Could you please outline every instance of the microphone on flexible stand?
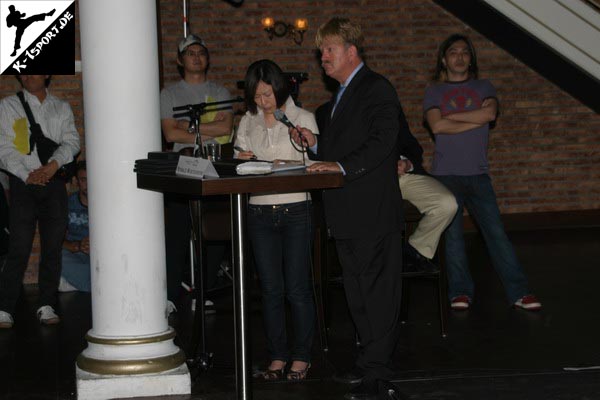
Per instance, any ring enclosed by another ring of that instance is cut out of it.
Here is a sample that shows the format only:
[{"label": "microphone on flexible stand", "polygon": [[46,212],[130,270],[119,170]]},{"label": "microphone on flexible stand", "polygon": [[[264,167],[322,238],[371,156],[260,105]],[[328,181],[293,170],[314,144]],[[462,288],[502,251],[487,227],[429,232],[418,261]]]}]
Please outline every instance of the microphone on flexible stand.
[{"label": "microphone on flexible stand", "polygon": [[[274,112],[274,116],[276,120],[282,123],[288,127],[294,129],[296,129],[299,135],[301,142],[304,143],[305,141],[304,136],[303,138],[302,134],[287,117],[284,112],[280,109],[276,109]],[[292,139],[290,135],[290,140],[292,144],[295,149],[303,154],[303,164],[305,163],[304,160],[304,153],[306,150],[301,147],[300,150],[297,148]]]},{"label": "microphone on flexible stand", "polygon": [[284,112],[280,109],[276,109],[274,112],[274,116],[276,120],[282,123],[288,127],[294,129],[296,129],[299,135],[302,142],[305,142],[305,140],[301,133],[287,117]]},{"label": "microphone on flexible stand", "polygon": [[287,117],[284,112],[280,109],[276,109],[274,112],[274,116],[277,121],[282,122],[282,123],[290,128],[296,129],[296,128]]}]

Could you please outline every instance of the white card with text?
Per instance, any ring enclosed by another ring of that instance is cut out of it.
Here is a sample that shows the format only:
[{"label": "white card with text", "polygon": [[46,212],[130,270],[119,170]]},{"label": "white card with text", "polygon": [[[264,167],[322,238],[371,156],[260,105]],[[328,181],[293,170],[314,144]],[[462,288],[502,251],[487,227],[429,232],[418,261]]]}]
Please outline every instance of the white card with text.
[{"label": "white card with text", "polygon": [[201,158],[197,158],[185,156],[180,156],[179,159],[176,170],[176,175],[181,176],[199,179],[206,177],[218,178],[219,176],[213,165],[209,160]]}]

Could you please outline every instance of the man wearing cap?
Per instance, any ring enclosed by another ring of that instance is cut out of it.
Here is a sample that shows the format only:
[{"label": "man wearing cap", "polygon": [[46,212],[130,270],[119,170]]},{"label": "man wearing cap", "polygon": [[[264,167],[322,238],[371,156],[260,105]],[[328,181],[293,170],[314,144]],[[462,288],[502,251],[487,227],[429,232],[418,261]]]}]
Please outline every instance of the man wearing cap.
[{"label": "man wearing cap", "polygon": [[[190,34],[178,44],[177,63],[178,69],[183,79],[173,85],[161,90],[161,124],[164,137],[168,143],[173,143],[173,151],[177,151],[194,145],[195,135],[190,132],[189,117],[174,119],[173,107],[227,100],[231,98],[229,91],[222,86],[212,81],[208,80],[207,75],[210,59],[208,50],[203,40],[196,35]],[[221,144],[229,142],[233,124],[233,113],[229,110],[220,110],[207,113],[201,116],[200,131],[203,140],[214,138]]]},{"label": "man wearing cap", "polygon": [[[174,118],[173,107],[183,106],[191,104],[208,103],[228,100],[232,97],[227,89],[207,78],[210,58],[208,50],[203,40],[198,35],[190,34],[178,44],[177,65],[183,79],[161,91],[161,125],[163,134],[166,141],[173,144],[173,151],[177,152],[187,148],[194,148],[195,134],[188,117]],[[165,195],[165,225],[169,313],[176,310],[174,304],[178,297],[188,250],[191,226],[189,214],[188,199],[180,196]],[[201,117],[199,129],[203,140],[215,140],[221,144],[229,142],[233,124],[233,114],[231,110],[219,110],[205,113]],[[223,246],[210,246],[207,252],[209,269],[208,284],[216,277],[216,268],[210,268],[212,264],[220,264],[224,251]]]}]

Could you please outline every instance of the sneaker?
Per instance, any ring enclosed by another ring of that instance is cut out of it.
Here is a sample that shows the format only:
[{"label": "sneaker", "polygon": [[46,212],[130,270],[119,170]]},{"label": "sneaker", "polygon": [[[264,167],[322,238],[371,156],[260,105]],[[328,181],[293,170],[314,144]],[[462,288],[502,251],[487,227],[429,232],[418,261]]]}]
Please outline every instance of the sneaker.
[{"label": "sneaker", "polygon": [[61,276],[59,284],[58,291],[62,293],[63,292],[68,292],[77,291],[78,289],[76,288],[68,282],[65,278]]},{"label": "sneaker", "polygon": [[176,313],[178,311],[175,305],[172,301],[168,300],[167,305],[167,317],[169,317],[172,313]]},{"label": "sneaker", "polygon": [[215,306],[213,301],[207,299],[206,301],[205,299],[204,312],[206,314],[215,314],[216,312]]},{"label": "sneaker", "polygon": [[54,308],[48,305],[40,307],[37,311],[37,317],[41,324],[49,325],[58,324],[60,320],[59,316],[56,314]]},{"label": "sneaker", "polygon": [[8,329],[13,327],[14,321],[11,314],[7,312],[3,311],[0,311],[0,329]]},{"label": "sneaker", "polygon": [[460,295],[453,298],[452,297],[451,303],[450,305],[453,310],[466,310],[469,308],[471,300],[468,296],[464,295]]},{"label": "sneaker", "polygon": [[519,308],[530,311],[537,311],[541,309],[542,307],[541,303],[538,300],[535,296],[530,294],[522,297],[514,303],[514,307]]}]

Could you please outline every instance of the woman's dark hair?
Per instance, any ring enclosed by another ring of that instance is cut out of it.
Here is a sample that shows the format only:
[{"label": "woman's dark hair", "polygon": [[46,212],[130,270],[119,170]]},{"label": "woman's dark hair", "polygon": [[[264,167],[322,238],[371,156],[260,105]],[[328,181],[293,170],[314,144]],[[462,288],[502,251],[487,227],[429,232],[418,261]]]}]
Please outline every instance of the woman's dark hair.
[{"label": "woman's dark hair", "polygon": [[468,71],[469,73],[469,78],[474,79],[478,79],[478,67],[475,49],[471,41],[467,36],[460,34],[452,34],[441,43],[438,51],[436,69],[433,77],[435,81],[442,81],[447,80],[447,74],[446,67],[443,62],[443,60],[448,49],[455,43],[459,41],[464,41],[467,45],[470,55],[470,62]]},{"label": "woman's dark hair", "polygon": [[258,84],[261,81],[271,86],[273,90],[278,108],[284,105],[290,94],[288,83],[280,67],[274,62],[270,60],[264,59],[254,62],[249,66],[245,77],[244,90],[245,103],[248,111],[252,114],[257,114],[257,106],[254,100]]}]

